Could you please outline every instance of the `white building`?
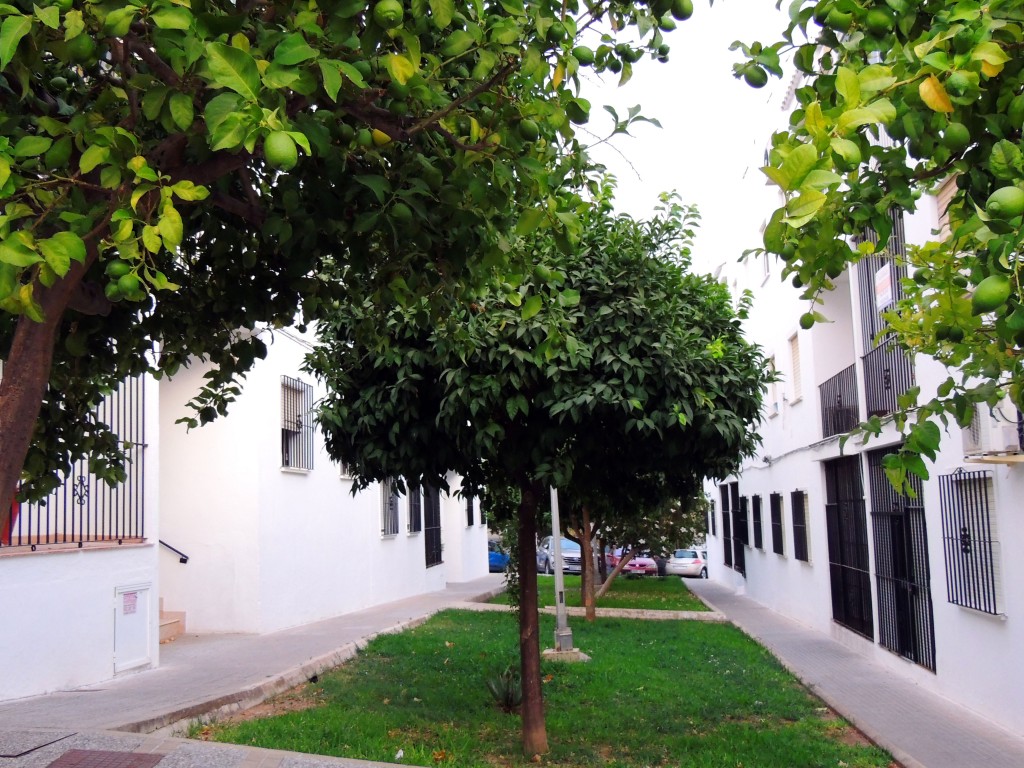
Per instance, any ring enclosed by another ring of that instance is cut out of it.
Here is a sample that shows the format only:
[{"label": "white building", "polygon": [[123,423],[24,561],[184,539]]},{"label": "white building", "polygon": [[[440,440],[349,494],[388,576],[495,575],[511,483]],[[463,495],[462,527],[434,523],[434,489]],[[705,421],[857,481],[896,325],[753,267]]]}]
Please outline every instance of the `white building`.
[{"label": "white building", "polygon": [[186,414],[184,404],[202,383],[202,367],[184,370],[171,381],[128,382],[104,404],[103,418],[135,446],[128,483],[112,491],[94,480],[81,464],[45,505],[22,505],[9,530],[0,531],[0,644],[9,663],[0,684],[0,701],[81,687],[158,666],[161,631],[264,633],[341,615],[386,602],[443,589],[450,582],[470,581],[487,573],[487,528],[477,501],[457,497],[458,478],[452,478],[452,495],[430,491],[399,496],[378,485],[352,495],[352,482],[328,456],[309,415],[322,392],[319,384],[299,371],[308,341],[288,330],[264,333],[270,351],[251,373],[228,416],[188,433],[176,420]]},{"label": "white building", "polygon": [[[892,427],[865,445],[851,439],[841,451],[839,435],[870,416],[892,413],[899,395],[916,384],[926,400],[950,373],[930,358],[910,359],[876,339],[882,310],[899,296],[901,271],[886,255],[867,258],[841,276],[820,311],[831,320],[801,331],[798,320],[808,307],[789,283],[780,280],[781,262],[763,256],[723,266],[721,277],[735,290],[752,289],[755,299],[747,327],[750,340],[762,346],[782,378],[767,391],[760,452],[734,477],[712,490],[717,505],[707,535],[712,577],[776,611],[824,633],[926,688],[956,701],[1015,732],[1024,732],[1024,704],[1018,694],[1024,684],[1024,667],[1016,663],[1016,652],[1024,646],[1024,580],[1024,566],[1007,554],[1024,536],[1024,518],[1017,507],[1024,494],[1020,414],[1011,406],[980,413],[972,430],[947,429],[929,480],[918,484],[916,499],[896,494],[883,474],[881,458],[901,443]],[[940,223],[935,197],[922,199],[917,213],[897,219],[889,253],[902,249],[905,242],[923,242]]]}]

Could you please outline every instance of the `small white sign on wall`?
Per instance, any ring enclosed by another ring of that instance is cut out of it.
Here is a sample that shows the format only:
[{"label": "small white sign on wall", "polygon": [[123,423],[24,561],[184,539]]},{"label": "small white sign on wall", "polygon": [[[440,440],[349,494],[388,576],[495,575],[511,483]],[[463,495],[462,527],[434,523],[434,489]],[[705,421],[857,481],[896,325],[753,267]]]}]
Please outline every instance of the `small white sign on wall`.
[{"label": "small white sign on wall", "polygon": [[890,265],[886,263],[875,272],[874,281],[876,305],[876,310],[880,312],[893,303],[893,290]]},{"label": "small white sign on wall", "polygon": [[151,585],[148,583],[122,586],[115,589],[114,631],[114,673],[151,665],[152,661],[151,641],[152,631],[150,618],[151,614],[150,599]]}]

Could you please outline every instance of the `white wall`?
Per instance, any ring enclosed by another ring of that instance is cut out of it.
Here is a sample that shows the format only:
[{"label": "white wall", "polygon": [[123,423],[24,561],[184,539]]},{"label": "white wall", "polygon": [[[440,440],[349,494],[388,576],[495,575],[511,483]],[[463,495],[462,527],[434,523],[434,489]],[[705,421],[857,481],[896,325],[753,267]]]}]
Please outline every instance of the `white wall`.
[{"label": "white wall", "polygon": [[[185,611],[189,632],[268,632],[344,614],[382,603],[442,589],[450,582],[475,578],[487,573],[486,527],[479,524],[467,529],[461,500],[442,498],[443,565],[426,568],[424,534],[408,532],[408,499],[400,498],[398,534],[385,536],[381,532],[382,493],[378,484],[352,496],[352,483],[328,457],[317,431],[312,470],[281,468],[281,375],[313,384],[315,401],[324,394],[320,384],[300,371],[308,340],[291,330],[265,336],[270,352],[249,376],[229,416],[185,435],[182,427],[170,427],[201,380],[201,371],[190,372],[167,383],[161,420],[173,437],[165,440],[164,509],[165,539],[191,556],[187,566],[170,556],[163,559],[165,608]],[[462,509],[461,521],[453,509]]]},{"label": "white wall", "polygon": [[451,494],[442,497],[442,532],[443,554],[450,581],[458,582],[467,581],[482,577],[488,573],[487,534],[487,527],[482,518],[479,499],[473,499],[473,524],[468,526],[467,501],[457,494],[461,487],[458,476],[450,476]]}]

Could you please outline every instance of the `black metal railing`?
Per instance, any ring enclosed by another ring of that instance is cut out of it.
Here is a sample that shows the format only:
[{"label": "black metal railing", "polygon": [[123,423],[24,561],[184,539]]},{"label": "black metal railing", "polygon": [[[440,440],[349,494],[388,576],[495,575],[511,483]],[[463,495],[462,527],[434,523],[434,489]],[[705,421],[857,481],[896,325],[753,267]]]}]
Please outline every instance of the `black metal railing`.
[{"label": "black metal railing", "polygon": [[821,412],[823,438],[848,432],[859,423],[859,404],[857,392],[856,371],[855,364],[850,366],[834,376],[819,386],[819,396]]},{"label": "black metal railing", "polygon": [[915,385],[915,374],[912,361],[904,351],[889,340],[862,357],[865,383],[866,412],[868,416],[882,416],[895,412],[898,407],[897,399]]},{"label": "black metal railing", "polygon": [[754,495],[751,500],[751,509],[753,529],[754,548],[763,550],[762,508],[761,500],[761,495]]},{"label": "black metal railing", "polygon": [[88,457],[73,464],[60,487],[41,501],[13,505],[10,521],[0,533],[0,547],[25,547],[34,550],[39,546],[106,542],[119,544],[142,541],[145,535],[144,483],[144,384],[138,378],[125,381],[95,408],[96,418],[114,432],[127,453],[126,480],[112,487],[88,472]]},{"label": "black metal railing", "polygon": [[935,640],[926,516],[922,503],[924,486],[916,475],[908,478],[914,491],[913,498],[899,494],[890,483],[884,472],[883,459],[888,450],[882,449],[868,453],[878,606],[879,643],[884,647],[934,672],[935,668]]},{"label": "black metal railing", "polygon": [[428,568],[442,563],[441,513],[440,508],[440,493],[438,489],[428,486],[424,488],[424,522],[425,562]]},{"label": "black metal railing", "polygon": [[782,494],[774,492],[769,496],[770,506],[770,512],[772,536],[772,548],[774,553],[780,555],[784,555],[784,541],[782,503],[783,499]]},{"label": "black metal railing", "polygon": [[1002,613],[999,596],[1000,544],[990,509],[992,490],[992,473],[988,471],[958,472],[940,476],[939,481],[944,553],[946,569],[947,599],[951,603],[991,614]]},{"label": "black metal railing", "polygon": [[793,542],[793,555],[795,559],[807,562],[809,558],[809,551],[807,533],[806,506],[806,494],[802,491],[792,491],[791,496],[792,528]]},{"label": "black metal railing", "polygon": [[178,555],[179,563],[186,564],[189,562],[189,556],[180,550],[161,539],[159,540],[159,544],[170,551]]},{"label": "black metal railing", "polygon": [[825,462],[826,496],[826,519],[833,618],[836,622],[873,640],[873,616],[865,505],[859,457],[846,457]]},{"label": "black metal railing", "polygon": [[281,466],[287,468],[312,470],[314,453],[313,399],[314,395],[312,385],[292,377],[281,376]]}]

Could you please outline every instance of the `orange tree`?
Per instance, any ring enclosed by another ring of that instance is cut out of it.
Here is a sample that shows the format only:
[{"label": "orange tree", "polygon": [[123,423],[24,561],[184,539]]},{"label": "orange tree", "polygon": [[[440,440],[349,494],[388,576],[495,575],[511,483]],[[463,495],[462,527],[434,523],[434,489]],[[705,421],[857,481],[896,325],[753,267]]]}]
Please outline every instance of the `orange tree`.
[{"label": "orange tree", "polygon": [[[824,0],[792,3],[785,39],[770,45],[736,43],[749,57],[735,71],[756,86],[764,84],[768,70],[780,75],[779,58],[789,53],[801,75],[788,128],[773,135],[766,173],[787,198],[765,229],[764,249],[786,261],[784,272],[812,303],[850,263],[885,246],[892,232],[891,211],[914,211],[922,194],[953,177],[956,189],[946,210],[950,231],[908,250],[912,276],[902,284],[903,297],[886,316],[886,329],[907,352],[932,356],[951,371],[932,396],[913,388],[902,399],[894,421],[907,438],[902,449],[885,460],[890,480],[902,487],[909,473],[928,478],[924,457],[935,459],[943,423],[970,424],[978,405],[992,407],[1008,396],[1018,408],[1024,408],[1024,301],[1022,289],[1022,215],[1024,211],[1024,59],[1019,55],[1024,32],[1024,4],[1018,0],[943,2],[896,0]],[[882,425],[876,416],[860,426],[865,435],[878,434]],[[807,328],[823,317],[812,306],[800,322]],[[877,245],[856,240],[870,227],[879,236]]]},{"label": "orange tree", "polygon": [[476,494],[484,485],[518,490],[517,522],[523,745],[527,756],[547,751],[541,688],[537,608],[536,545],[538,514],[554,485],[570,499],[593,497],[606,488],[617,499],[691,494],[705,475],[724,477],[757,445],[751,428],[757,423],[766,376],[763,355],[744,340],[727,289],[709,277],[689,274],[684,242],[689,220],[687,210],[671,202],[650,222],[612,213],[606,196],[576,211],[581,228],[577,247],[564,252],[553,229],[543,227],[515,244],[537,264],[530,272],[507,277],[504,285],[452,310],[444,322],[436,323],[423,300],[382,312],[371,300],[343,302],[321,332],[322,343],[306,364],[328,387],[318,418],[331,454],[351,467],[358,487],[386,478],[403,478],[406,483],[445,486],[448,471],[462,474],[464,491]]},{"label": "orange tree", "polygon": [[[245,371],[266,352],[253,327],[310,321],[337,302],[341,276],[381,303],[468,293],[509,261],[507,235],[522,215],[527,227],[550,221],[567,244],[576,233],[571,187],[586,164],[573,126],[587,120],[589,104],[578,95],[580,69],[615,70],[626,79],[641,56],[664,59],[668,7],[611,0],[585,4],[548,0],[348,0],[262,1],[104,0],[87,2],[13,0],[0,8],[0,358],[6,361],[0,386],[0,528],[19,480],[23,497],[38,497],[54,487],[70,461],[87,454],[93,472],[112,482],[125,474],[116,438],[92,416],[92,406],[123,377],[144,373],[171,374],[194,355],[212,361],[214,368],[195,400],[191,424],[209,421],[227,408]],[[587,29],[602,32],[595,49],[577,44]]]}]

